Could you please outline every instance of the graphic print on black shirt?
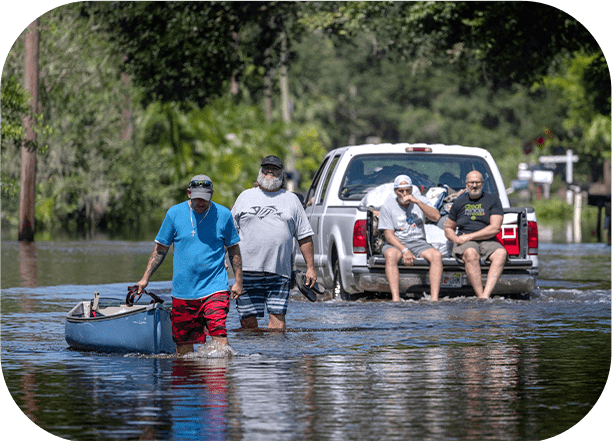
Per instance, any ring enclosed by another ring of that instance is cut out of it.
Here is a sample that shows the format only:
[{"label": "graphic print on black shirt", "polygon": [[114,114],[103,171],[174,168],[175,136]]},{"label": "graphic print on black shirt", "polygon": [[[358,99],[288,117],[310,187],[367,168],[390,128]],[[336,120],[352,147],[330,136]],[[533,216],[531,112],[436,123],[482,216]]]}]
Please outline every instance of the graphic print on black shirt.
[{"label": "graphic print on black shirt", "polygon": [[490,224],[490,219],[491,215],[503,215],[503,208],[499,197],[483,192],[479,198],[475,199],[470,199],[468,194],[466,193],[455,200],[449,212],[449,219],[457,223],[459,234],[464,234],[476,232]]},{"label": "graphic print on black shirt", "polygon": [[476,217],[481,216],[479,217],[485,216],[485,212],[483,206],[482,208],[482,203],[472,204],[467,204],[465,205],[464,210],[464,215],[472,220],[476,220]]}]

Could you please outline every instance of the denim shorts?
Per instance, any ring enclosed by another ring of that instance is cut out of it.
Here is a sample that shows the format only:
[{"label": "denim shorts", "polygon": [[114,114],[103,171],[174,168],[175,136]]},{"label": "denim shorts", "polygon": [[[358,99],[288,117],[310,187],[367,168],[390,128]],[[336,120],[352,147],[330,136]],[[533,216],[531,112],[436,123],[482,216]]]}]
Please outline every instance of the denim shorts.
[{"label": "denim shorts", "polygon": [[243,293],[236,300],[236,306],[241,320],[247,317],[255,316],[260,317],[264,317],[264,308],[270,314],[281,315],[285,315],[287,311],[289,293],[290,291],[290,279],[286,277],[276,274],[263,272],[243,272]]}]

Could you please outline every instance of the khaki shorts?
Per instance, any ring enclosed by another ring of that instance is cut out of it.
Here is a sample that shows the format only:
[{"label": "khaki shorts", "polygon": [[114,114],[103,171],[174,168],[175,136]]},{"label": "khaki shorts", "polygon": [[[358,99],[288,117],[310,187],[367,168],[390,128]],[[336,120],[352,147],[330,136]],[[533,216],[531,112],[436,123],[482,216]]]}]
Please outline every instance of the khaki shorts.
[{"label": "khaki shorts", "polygon": [[462,257],[464,253],[468,248],[472,248],[476,250],[479,254],[481,258],[487,260],[492,253],[499,249],[504,249],[504,246],[497,241],[493,240],[486,240],[482,241],[469,241],[461,245],[454,244],[452,251],[452,256],[460,262],[463,263]]}]

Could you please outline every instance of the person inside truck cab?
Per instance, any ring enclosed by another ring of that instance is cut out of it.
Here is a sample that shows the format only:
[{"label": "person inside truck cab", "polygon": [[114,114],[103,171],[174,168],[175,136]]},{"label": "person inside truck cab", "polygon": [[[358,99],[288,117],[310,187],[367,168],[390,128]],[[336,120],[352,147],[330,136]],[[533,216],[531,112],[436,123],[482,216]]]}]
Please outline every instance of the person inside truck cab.
[{"label": "person inside truck cab", "polygon": [[[446,238],[454,243],[452,255],[459,261],[464,263],[466,275],[478,298],[489,298],[497,282],[503,271],[507,255],[505,248],[494,238],[501,229],[504,211],[499,196],[483,192],[483,178],[481,173],[477,171],[471,171],[466,178],[467,191],[453,202],[444,226]],[[483,288],[480,258],[490,261],[490,266],[485,287]]]},{"label": "person inside truck cab", "polygon": [[399,271],[398,264],[401,258],[406,266],[412,266],[415,258],[422,257],[430,263],[430,293],[432,301],[437,301],[439,296],[443,267],[441,252],[427,242],[424,227],[425,217],[435,222],[441,218],[439,211],[432,206],[428,199],[422,196],[412,195],[412,179],[406,175],[398,175],[394,181],[394,191],[397,198],[388,200],[381,208],[378,229],[384,232],[385,244],[382,249],[385,260],[385,271],[389,284],[393,301],[400,301],[399,288]]}]

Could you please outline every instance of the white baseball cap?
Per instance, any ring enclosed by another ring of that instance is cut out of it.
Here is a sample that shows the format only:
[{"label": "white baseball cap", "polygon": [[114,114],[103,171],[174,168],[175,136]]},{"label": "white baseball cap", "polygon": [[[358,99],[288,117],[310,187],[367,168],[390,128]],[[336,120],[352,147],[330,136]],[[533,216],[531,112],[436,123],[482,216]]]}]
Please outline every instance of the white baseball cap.
[{"label": "white baseball cap", "polygon": [[400,175],[395,178],[394,183],[394,189],[410,187],[412,187],[412,181],[410,177],[406,175]]}]

